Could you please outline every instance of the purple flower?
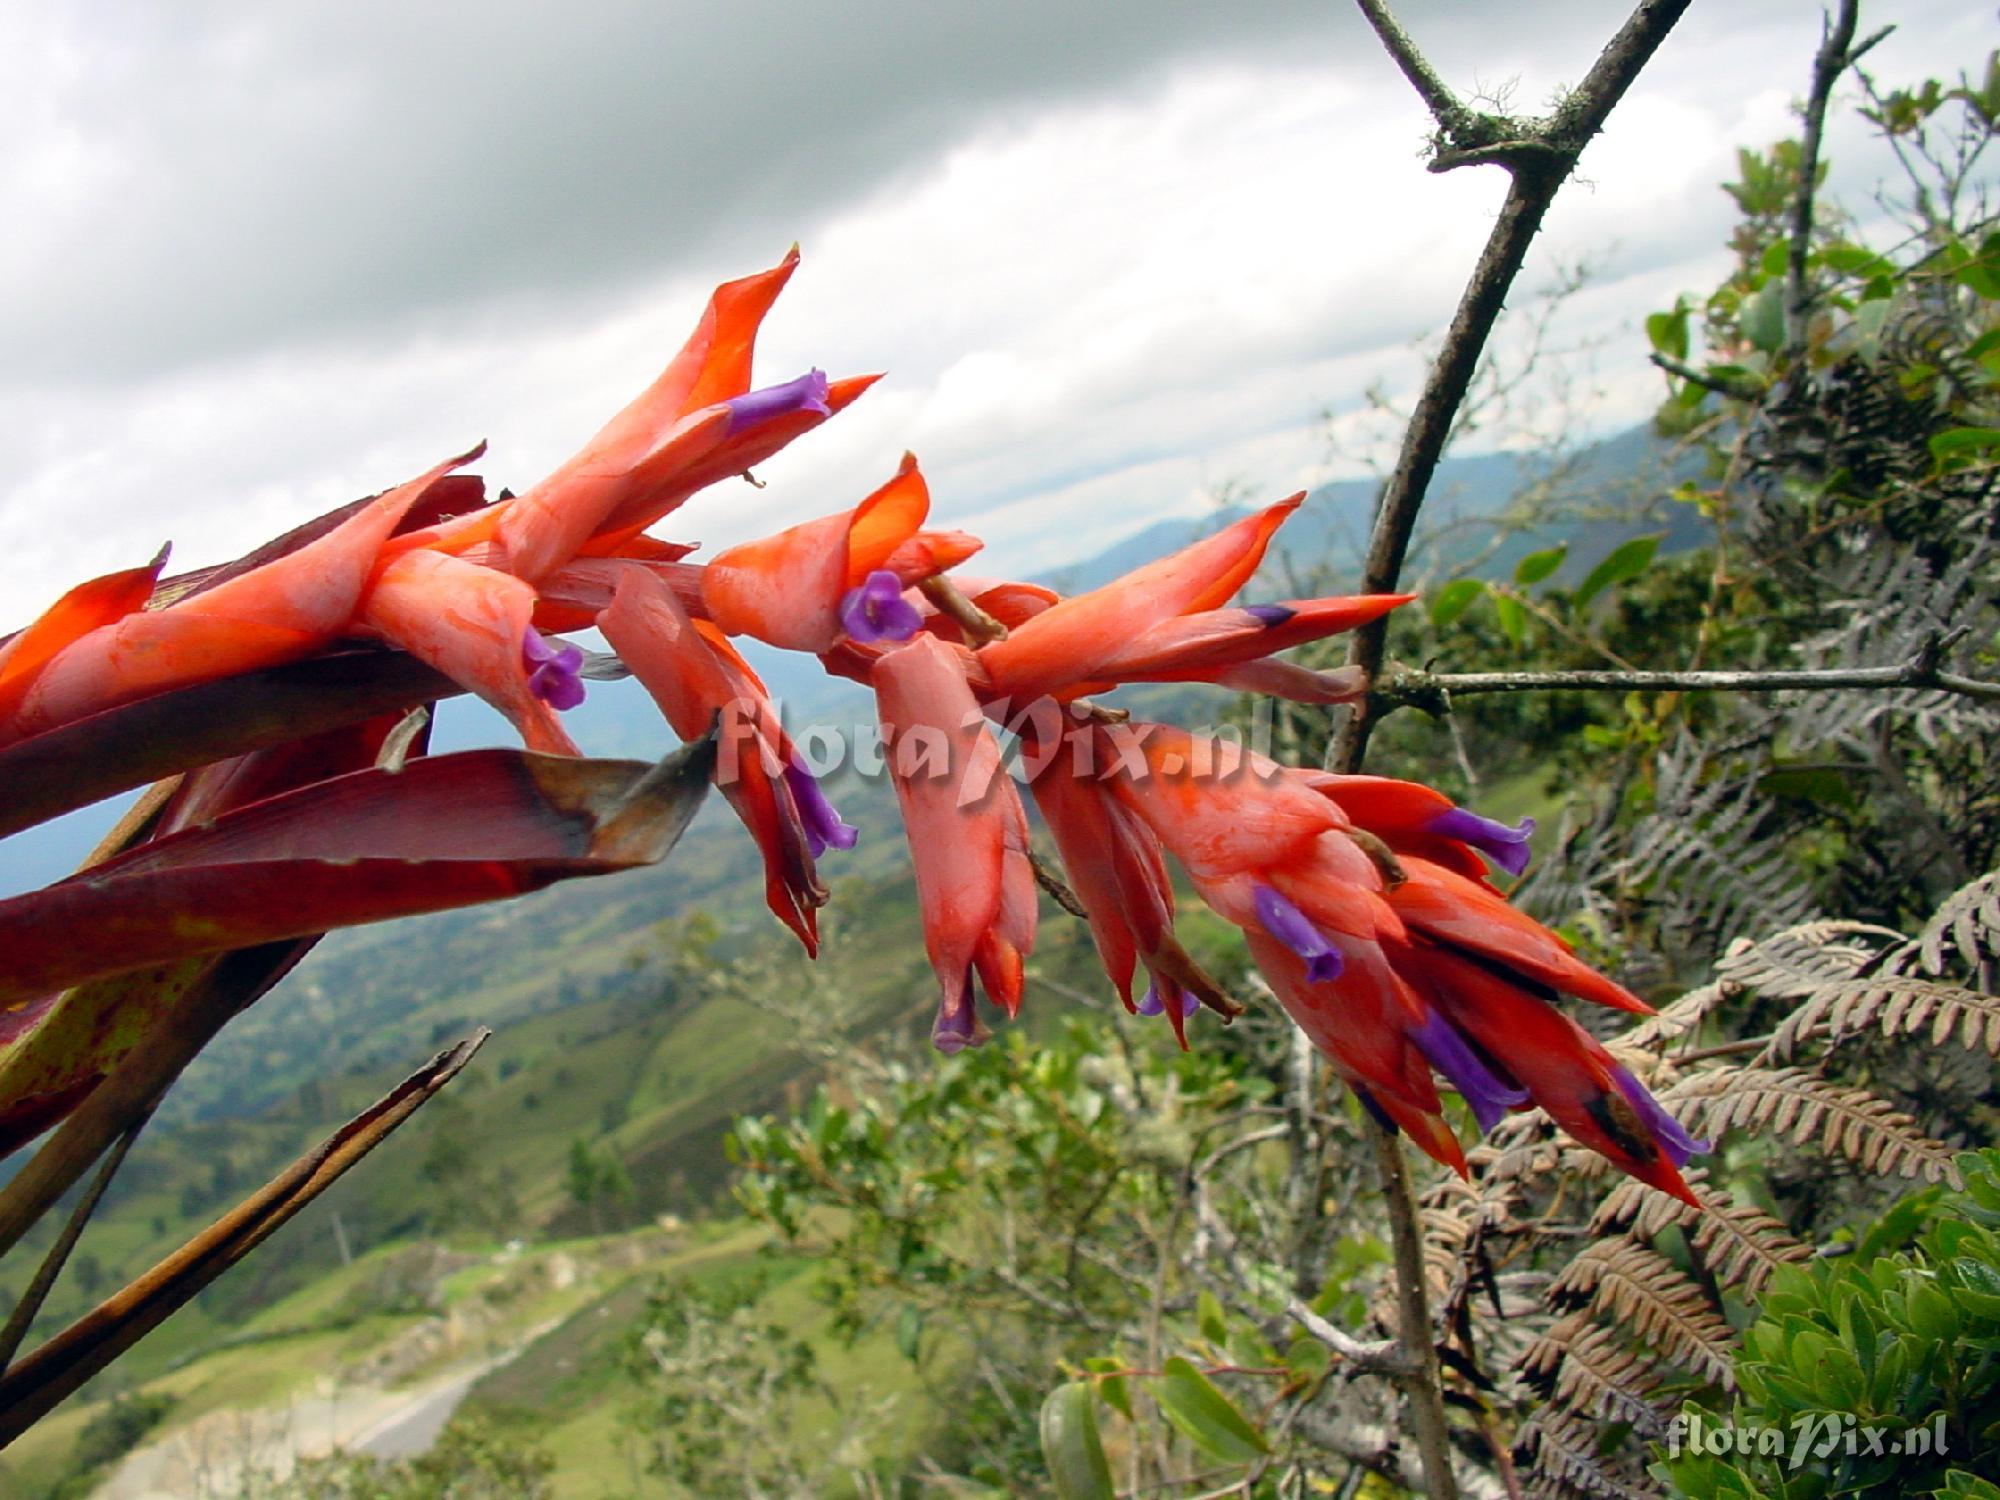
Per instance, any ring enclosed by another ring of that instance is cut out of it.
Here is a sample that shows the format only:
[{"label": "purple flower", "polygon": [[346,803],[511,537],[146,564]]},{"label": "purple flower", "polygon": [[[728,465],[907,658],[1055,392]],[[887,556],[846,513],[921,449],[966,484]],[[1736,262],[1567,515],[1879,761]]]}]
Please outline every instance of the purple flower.
[{"label": "purple flower", "polygon": [[1696,1139],[1661,1106],[1629,1070],[1622,1065],[1613,1064],[1613,1077],[1620,1091],[1636,1110],[1663,1152],[1677,1168],[1685,1165],[1691,1155],[1706,1154],[1712,1150],[1714,1142]]},{"label": "purple flower", "polygon": [[1344,962],[1338,950],[1293,903],[1269,886],[1257,885],[1253,898],[1257,916],[1269,934],[1306,961],[1306,978],[1313,983],[1327,982],[1339,977],[1344,967]]},{"label": "purple flower", "polygon": [[554,709],[567,711],[584,702],[585,688],[580,673],[584,658],[581,648],[566,641],[554,645],[531,626],[526,629],[523,641],[523,656],[530,692]]},{"label": "purple flower", "polygon": [[1426,827],[1429,833],[1469,844],[1480,850],[1490,862],[1512,875],[1519,876],[1525,869],[1531,857],[1528,841],[1536,826],[1533,817],[1524,817],[1517,826],[1512,827],[1461,808],[1452,808],[1432,818]]},{"label": "purple flower", "polygon": [[1504,1117],[1510,1107],[1526,1103],[1530,1097],[1525,1090],[1508,1084],[1495,1074],[1440,1013],[1434,1012],[1411,1036],[1432,1066],[1456,1088],[1471,1108],[1482,1132],[1489,1131]]},{"label": "purple flower", "polygon": [[843,821],[811,773],[804,766],[795,762],[784,769],[784,779],[798,810],[811,855],[816,859],[830,847],[845,850],[854,847],[859,830]]},{"label": "purple flower", "polygon": [[935,1049],[949,1057],[966,1048],[979,1046],[988,1039],[989,1033],[978,1020],[974,1008],[971,983],[968,979],[955,1002],[942,1003],[933,1027],[932,1039]]},{"label": "purple flower", "polygon": [[860,644],[885,640],[905,641],[915,635],[922,625],[922,614],[903,597],[903,586],[896,574],[887,570],[877,570],[870,573],[862,584],[845,595],[839,609],[840,623],[850,638]]},{"label": "purple flower", "polygon": [[[1165,1014],[1166,1006],[1160,994],[1156,983],[1150,983],[1135,1007],[1138,1014],[1144,1016]],[[1182,1020],[1191,1018],[1199,1007],[1199,1000],[1195,995],[1169,982],[1169,989],[1175,993]]]},{"label": "purple flower", "polygon": [[753,424],[798,411],[810,411],[822,415],[831,415],[827,400],[829,383],[824,371],[813,369],[806,374],[786,383],[753,391],[725,402],[731,413],[728,432],[734,434]]}]

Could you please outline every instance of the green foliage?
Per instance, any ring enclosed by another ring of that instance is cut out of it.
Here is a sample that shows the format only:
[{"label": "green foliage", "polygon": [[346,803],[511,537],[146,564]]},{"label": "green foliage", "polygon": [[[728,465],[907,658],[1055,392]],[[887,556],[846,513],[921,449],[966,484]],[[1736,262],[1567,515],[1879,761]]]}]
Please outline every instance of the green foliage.
[{"label": "green foliage", "polygon": [[550,1500],[555,1460],[534,1445],[517,1446],[496,1436],[479,1423],[462,1419],[449,1423],[429,1451],[408,1460],[388,1460],[340,1452],[301,1460],[288,1478],[249,1477],[239,1491],[239,1500]]},{"label": "green foliage", "polygon": [[173,1396],[158,1392],[120,1393],[96,1409],[77,1436],[70,1461],[70,1473],[55,1489],[50,1500],[80,1500],[91,1493],[115,1464],[134,1448],[170,1413],[176,1403]]},{"label": "green foliage", "polygon": [[[767,1279],[755,1274],[726,1280],[677,1279],[654,1290],[626,1338],[626,1368],[642,1395],[627,1417],[648,1455],[648,1470],[697,1495],[731,1493],[820,1494],[852,1454],[844,1443],[873,1433],[877,1412],[844,1404],[840,1393],[821,1381],[817,1351],[796,1330],[771,1318],[759,1305]],[[801,1414],[821,1401],[849,1420],[849,1430],[834,1436],[805,1426]]]},{"label": "green foliage", "polygon": [[[1743,1339],[1735,1370],[1740,1394],[1727,1410],[1690,1406],[1685,1417],[1713,1433],[1708,1446],[1752,1447],[1745,1434],[1782,1433],[1770,1452],[1684,1452],[1661,1461],[1658,1471],[1688,1494],[1810,1500],[1832,1495],[1888,1497],[1979,1494],[1974,1476],[2000,1472],[2000,1150],[1961,1156],[1962,1190],[1924,1198],[1924,1229],[1910,1251],[1820,1260],[1779,1271]],[[1891,1211],[1890,1237],[1907,1231],[1909,1215]]]}]

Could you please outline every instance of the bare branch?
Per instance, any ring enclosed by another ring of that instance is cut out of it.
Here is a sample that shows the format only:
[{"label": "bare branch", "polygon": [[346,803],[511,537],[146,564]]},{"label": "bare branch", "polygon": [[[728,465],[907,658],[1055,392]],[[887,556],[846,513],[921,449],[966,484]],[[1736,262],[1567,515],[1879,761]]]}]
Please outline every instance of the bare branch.
[{"label": "bare branch", "polygon": [[[1548,209],[1583,150],[1686,9],[1691,0],[1641,0],[1578,87],[1553,114],[1526,134],[1536,150],[1508,152],[1499,162],[1511,173],[1510,189],[1465,290],[1407,429],[1395,469],[1379,501],[1361,586],[1364,592],[1393,592],[1400,578],[1418,514],[1494,326]],[[1424,1278],[1421,1225],[1400,1142],[1379,1126],[1373,1133],[1391,1228],[1398,1299],[1398,1346],[1415,1367],[1404,1382],[1427,1489],[1434,1500],[1456,1500],[1457,1490]],[[1457,103],[1378,0],[1356,0],[1427,104]],[[1362,767],[1373,719],[1365,703],[1349,714],[1327,761],[1330,768],[1353,772]],[[1360,629],[1348,659],[1372,680],[1379,674],[1386,652],[1387,619]],[[1493,141],[1447,140],[1440,145],[1474,150]]]},{"label": "bare branch", "polygon": [[1754,382],[1722,378],[1696,368],[1682,361],[1658,352],[1650,354],[1651,362],[1664,371],[1709,391],[1732,399],[1746,401],[1757,399],[1764,393]]},{"label": "bare branch", "polygon": [[1470,113],[1422,55],[1383,0],[1357,0],[1358,7],[1406,78],[1431,112],[1445,138],[1456,138]]},{"label": "bare branch", "polygon": [[[1583,150],[1691,0],[1642,0],[1578,87],[1548,120],[1532,127],[1534,139],[1547,148],[1533,164],[1519,157],[1506,162],[1513,181],[1407,428],[1398,461],[1380,501],[1364,573],[1363,592],[1391,592],[1397,585],[1419,511],[1487,342],[1547,210]],[[1349,770],[1358,769],[1372,724],[1366,712],[1355,712],[1344,723],[1331,763]],[[1385,618],[1357,631],[1349,660],[1373,677],[1382,666],[1388,622]],[[1381,9],[1378,0],[1359,0],[1365,15]],[[1404,35],[1399,45],[1414,54],[1414,47]]]},{"label": "bare branch", "polygon": [[1392,1340],[1357,1340],[1315,1312],[1302,1300],[1294,1298],[1286,1304],[1285,1312],[1334,1353],[1347,1361],[1351,1368],[1361,1371],[1386,1374],[1399,1378],[1407,1377],[1413,1370],[1410,1360]]},{"label": "bare branch", "polygon": [[1937,663],[1957,635],[1933,637],[1919,653],[1903,664],[1876,667],[1763,671],[1590,671],[1446,673],[1393,669],[1383,675],[1371,696],[1371,708],[1379,715],[1404,706],[1418,706],[1434,713],[1446,712],[1452,696],[1533,691],[1704,691],[1749,692],[1918,689],[1942,691],[1984,702],[2000,702],[2000,685],[1943,671]]},{"label": "bare branch", "polygon": [[1791,214],[1784,325],[1788,362],[1795,363],[1805,352],[1812,298],[1807,273],[1817,183],[1819,154],[1825,118],[1834,86],[1851,61],[1850,50],[1858,20],[1858,0],[1839,0],[1838,18],[1823,18],[1822,42],[1815,57],[1812,80],[1804,115],[1797,184]]}]

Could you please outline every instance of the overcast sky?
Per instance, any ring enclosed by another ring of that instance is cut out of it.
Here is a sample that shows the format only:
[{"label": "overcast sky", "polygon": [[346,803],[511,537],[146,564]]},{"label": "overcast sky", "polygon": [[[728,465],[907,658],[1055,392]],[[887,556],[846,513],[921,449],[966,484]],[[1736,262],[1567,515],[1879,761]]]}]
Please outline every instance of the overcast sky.
[{"label": "overcast sky", "polygon": [[[986,535],[995,567],[1024,572],[1070,560],[1164,514],[1196,512],[1225,483],[1273,497],[1329,475],[1320,410],[1351,410],[1370,380],[1412,381],[1411,341],[1443,325],[1505,185],[1496,169],[1427,176],[1419,158],[1425,115],[1342,0],[1031,0],[677,4],[135,3],[82,0],[0,12],[0,628],[21,623],[75,578],[141,561],[171,537],[181,566],[222,559],[330,506],[395,483],[484,436],[494,484],[528,484],[581,442],[679,347],[712,283],[770,264],[796,239],[806,260],[768,325],[759,374],[890,372],[860,404],[769,466],[763,492],[732,482],[693,502],[662,530],[715,545],[854,502],[914,448],[931,476],[939,520]],[[1785,135],[1820,26],[1811,0],[1697,0],[1551,215],[1545,253],[1600,266],[1567,331],[1609,336],[1595,426],[1623,426],[1657,399],[1634,328],[1642,314],[1721,274],[1734,147]],[[1585,71],[1624,7],[1590,0],[1408,0],[1404,18],[1449,78],[1535,108]],[[1863,22],[1901,27],[1870,61],[1893,82],[1974,64],[2000,35],[1988,3],[1875,0]],[[1844,121],[1833,139],[1841,184],[1864,189],[1883,166]]]}]

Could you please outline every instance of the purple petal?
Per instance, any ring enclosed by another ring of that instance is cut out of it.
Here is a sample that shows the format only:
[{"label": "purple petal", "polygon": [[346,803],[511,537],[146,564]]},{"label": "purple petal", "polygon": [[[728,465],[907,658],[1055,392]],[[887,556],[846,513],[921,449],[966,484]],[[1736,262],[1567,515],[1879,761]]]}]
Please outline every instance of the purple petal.
[{"label": "purple petal", "polygon": [[[1152,1016],[1164,1014],[1167,1007],[1155,982],[1149,984],[1144,994],[1137,1003],[1137,1013],[1143,1016]],[[1169,989],[1175,993],[1182,1020],[1191,1018],[1199,1007],[1199,999],[1193,994],[1169,982]]]},{"label": "purple petal", "polygon": [[1432,1012],[1426,1022],[1411,1035],[1431,1065],[1457,1089],[1471,1108],[1482,1132],[1489,1131],[1504,1117],[1510,1107],[1529,1102],[1528,1092],[1501,1081],[1440,1013]]},{"label": "purple petal", "polygon": [[969,975],[956,1002],[942,1002],[933,1027],[932,1040],[935,1048],[946,1055],[953,1055],[968,1047],[976,1047],[988,1040],[989,1034],[979,1022],[974,1010],[971,981]]},{"label": "purple petal", "polygon": [[1269,934],[1306,961],[1306,976],[1309,982],[1324,983],[1337,978],[1345,967],[1341,954],[1296,906],[1271,887],[1258,884],[1253,898],[1257,916]]},{"label": "purple petal", "polygon": [[1285,606],[1272,604],[1262,604],[1245,606],[1245,611],[1255,617],[1268,628],[1285,624],[1295,617],[1297,612]]},{"label": "purple petal", "polygon": [[1615,1063],[1611,1071],[1620,1091],[1633,1106],[1664,1153],[1677,1168],[1685,1165],[1692,1155],[1710,1153],[1714,1142],[1696,1139],[1661,1106],[1629,1070]]},{"label": "purple petal", "polygon": [[530,692],[556,710],[572,710],[585,700],[585,688],[580,673],[584,658],[581,648],[566,641],[553,645],[530,625],[524,634],[522,652]]},{"label": "purple petal", "polygon": [[811,855],[816,859],[830,847],[845,850],[855,846],[859,830],[843,821],[811,773],[801,765],[794,763],[785,768],[784,779],[796,805]]},{"label": "purple petal", "polygon": [[896,574],[887,570],[877,570],[870,573],[862,584],[844,595],[839,611],[842,626],[851,639],[860,643],[872,643],[883,640],[908,640],[922,627],[922,614],[903,597],[903,586]]},{"label": "purple petal", "polygon": [[1430,833],[1466,843],[1480,850],[1492,864],[1517,877],[1524,871],[1531,857],[1528,841],[1536,826],[1533,817],[1524,817],[1518,826],[1512,827],[1461,808],[1454,807],[1432,818],[1426,827]]},{"label": "purple petal", "polygon": [[813,369],[806,374],[786,383],[753,391],[725,402],[731,412],[728,433],[733,434],[759,422],[798,411],[810,411],[822,415],[831,415],[827,401],[829,383],[824,371]]}]

